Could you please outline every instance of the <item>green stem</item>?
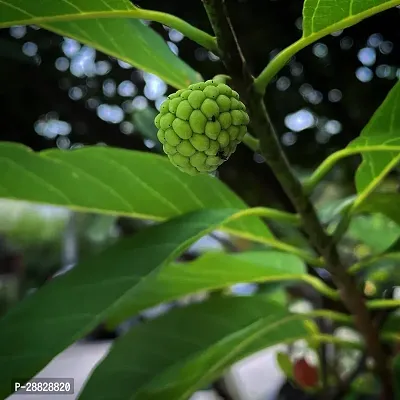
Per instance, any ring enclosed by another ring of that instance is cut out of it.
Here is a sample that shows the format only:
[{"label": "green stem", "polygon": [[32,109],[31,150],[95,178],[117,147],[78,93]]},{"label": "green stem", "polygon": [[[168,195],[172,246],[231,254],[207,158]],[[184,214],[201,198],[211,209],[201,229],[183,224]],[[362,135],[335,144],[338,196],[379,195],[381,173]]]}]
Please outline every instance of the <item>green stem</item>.
[{"label": "green stem", "polygon": [[257,93],[252,92],[248,98],[247,103],[252,119],[252,126],[260,140],[261,150],[268,163],[301,217],[303,229],[308,233],[310,242],[317,251],[325,263],[324,267],[330,272],[334,283],[339,290],[342,300],[351,313],[356,316],[356,326],[364,337],[370,355],[376,360],[379,375],[388,393],[391,393],[391,385],[390,374],[387,367],[386,357],[379,339],[379,332],[372,319],[364,303],[363,295],[352,276],[348,274],[345,267],[340,259],[336,246],[332,244],[332,238],[326,234],[317,216],[309,197],[304,192],[302,186],[293,173],[267,114],[263,100]]},{"label": "green stem", "polygon": [[351,219],[352,215],[350,211],[355,200],[356,199],[351,199],[342,209],[341,211],[342,217],[335,229],[332,235],[332,243],[336,245],[340,241],[342,237],[346,232],[349,226]]},{"label": "green stem", "polygon": [[399,154],[391,160],[385,167],[369,184],[355,199],[348,211],[351,215],[359,207],[363,204],[370,194],[377,188],[384,178],[400,161],[400,154]]},{"label": "green stem", "polygon": [[323,161],[309,178],[304,181],[303,186],[306,193],[310,193],[316,186],[327,174],[335,165],[338,162],[342,159],[353,155],[371,152],[389,152],[400,151],[400,146],[384,145],[376,145],[374,146],[367,146],[355,148],[347,148],[336,152],[329,156]]},{"label": "green stem", "polygon": [[255,215],[260,217],[264,217],[268,219],[277,221],[291,224],[299,227],[301,221],[299,215],[286,212],[270,208],[264,207],[254,207],[243,211],[243,215]]},{"label": "green stem", "polygon": [[353,318],[352,316],[330,310],[324,309],[318,309],[307,313],[305,315],[312,317],[321,317],[332,320],[338,322],[348,324],[353,324],[354,322]]},{"label": "green stem", "polygon": [[141,14],[140,18],[149,20],[161,23],[170,27],[177,30],[190,39],[207,49],[218,55],[218,49],[217,45],[216,38],[197,28],[193,26],[187,22],[173,15],[156,11],[146,10],[140,10]]},{"label": "green stem", "polygon": [[[335,301],[340,300],[340,297],[338,291],[331,288],[327,285],[320,279],[311,275],[305,274],[303,275],[293,275],[294,279],[302,280],[304,282],[310,285],[311,286],[322,295]],[[325,315],[320,315],[317,316],[327,316]],[[330,310],[324,310],[327,312]],[[288,278],[287,280],[292,280]]]},{"label": "green stem", "polygon": [[391,342],[399,342],[400,340],[400,334],[396,332],[383,332],[382,334],[382,338],[384,341]]},{"label": "green stem", "polygon": [[396,308],[400,307],[400,299],[375,299],[366,302],[368,309],[381,309]]},{"label": "green stem", "polygon": [[[249,234],[248,240],[257,240],[257,241],[271,247],[288,253],[296,255],[311,265],[320,267],[325,265],[324,264],[323,260],[315,257],[307,251],[278,240],[273,237],[265,236],[255,237]],[[228,221],[230,222],[243,217],[250,216],[255,216],[264,217],[287,222],[291,221],[294,222],[292,214],[272,209],[261,207],[256,207],[243,210],[233,215]],[[222,228],[225,232],[230,233],[230,229],[224,226]],[[246,235],[242,233],[241,237],[246,238]]]},{"label": "green stem", "polygon": [[[259,236],[255,237],[250,235],[247,237],[244,233],[239,237],[246,239],[257,242],[278,250],[295,255],[302,259],[310,265],[317,267],[324,267],[324,262],[319,258],[315,257],[307,251],[298,248],[276,239],[272,237],[264,236]],[[233,232],[228,228],[223,227],[222,230],[227,233],[231,233],[235,236],[235,232]]]},{"label": "green stem", "polygon": [[[329,298],[333,300],[340,300],[340,297],[338,291],[333,289],[326,284],[320,279],[311,275],[301,275],[299,278],[310,285],[311,286],[321,294],[328,298]],[[320,315],[323,316],[325,315]]]},{"label": "green stem", "polygon": [[[321,280],[317,278],[307,274],[293,274],[289,275],[276,275],[265,277],[261,277],[256,279],[250,282],[267,283],[290,281],[302,281],[311,286],[322,295],[335,301],[340,300],[340,297],[338,292],[327,285]],[[318,310],[306,314],[308,315],[317,317],[320,316],[347,323],[351,321],[351,317],[344,314],[338,313],[328,310]]]},{"label": "green stem", "polygon": [[51,16],[45,16],[35,17],[19,20],[15,20],[0,23],[0,28],[16,25],[44,25],[47,23],[69,21],[74,21],[107,18],[126,18],[143,19],[158,22],[177,30],[187,37],[214,53],[218,52],[215,38],[203,31],[195,27],[183,20],[173,15],[157,11],[147,10],[138,8],[129,10],[112,10],[92,12],[76,13]]},{"label": "green stem", "polygon": [[243,143],[248,147],[255,152],[259,150],[259,140],[253,137],[251,134],[247,133],[246,134],[243,139]]},{"label": "green stem", "polygon": [[352,265],[349,269],[349,273],[354,274],[355,274],[364,269],[372,265],[376,262],[378,261],[391,260],[400,261],[400,252],[391,252],[393,253],[389,253],[373,256],[368,258],[364,260],[362,260]]},{"label": "green stem", "polygon": [[356,24],[364,19],[396,6],[400,4],[400,0],[392,0],[376,6],[357,14],[350,16],[319,31],[304,37],[304,36],[294,43],[283,50],[274,58],[254,81],[254,85],[255,91],[263,95],[268,84],[273,78],[287,63],[291,58],[291,57],[304,48],[325,36],[348,27]]},{"label": "green stem", "polygon": [[347,347],[362,350],[364,350],[364,346],[363,343],[359,342],[352,341],[346,340],[343,339],[332,335],[324,334],[321,334],[317,335],[311,335],[310,339],[319,341],[320,342],[335,344],[342,347]]}]

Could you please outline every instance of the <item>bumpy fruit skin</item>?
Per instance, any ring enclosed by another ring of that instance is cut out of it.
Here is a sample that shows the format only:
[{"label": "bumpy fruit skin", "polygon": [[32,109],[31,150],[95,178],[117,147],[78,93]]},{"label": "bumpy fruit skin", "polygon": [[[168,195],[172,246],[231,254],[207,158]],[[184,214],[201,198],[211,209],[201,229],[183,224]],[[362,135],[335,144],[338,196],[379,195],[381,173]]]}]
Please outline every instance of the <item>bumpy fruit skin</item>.
[{"label": "bumpy fruit skin", "polygon": [[156,117],[154,122],[158,130],[157,137],[162,144],[164,151],[172,163],[182,171],[192,175],[213,172],[235,152],[237,146],[242,140],[247,131],[249,120],[245,105],[240,101],[238,93],[225,84],[212,80],[190,85],[187,89],[179,90],[175,93],[170,95],[160,106],[160,112]]},{"label": "bumpy fruit skin", "polygon": [[299,359],[294,363],[293,370],[293,375],[295,380],[301,387],[306,388],[313,388],[317,386],[319,381],[319,375],[318,370],[315,366],[311,365],[304,359]]}]

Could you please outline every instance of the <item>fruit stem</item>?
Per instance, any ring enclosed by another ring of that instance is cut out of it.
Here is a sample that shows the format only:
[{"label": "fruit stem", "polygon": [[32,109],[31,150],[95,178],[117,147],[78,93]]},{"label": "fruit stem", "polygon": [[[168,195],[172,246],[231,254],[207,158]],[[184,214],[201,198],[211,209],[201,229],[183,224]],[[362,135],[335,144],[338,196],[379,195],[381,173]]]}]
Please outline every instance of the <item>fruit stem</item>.
[{"label": "fruit stem", "polygon": [[259,150],[259,140],[253,137],[251,134],[247,133],[246,133],[243,139],[243,143],[248,147],[255,152]]}]

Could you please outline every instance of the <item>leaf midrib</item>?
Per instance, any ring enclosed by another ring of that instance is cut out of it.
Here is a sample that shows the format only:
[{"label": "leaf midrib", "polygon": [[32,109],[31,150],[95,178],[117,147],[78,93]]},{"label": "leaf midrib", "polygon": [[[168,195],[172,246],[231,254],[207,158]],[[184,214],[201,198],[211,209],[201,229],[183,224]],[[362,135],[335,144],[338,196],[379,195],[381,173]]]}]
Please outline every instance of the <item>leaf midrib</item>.
[{"label": "leaf midrib", "polygon": [[[75,20],[105,18],[146,18],[142,16],[146,14],[146,10],[136,9],[132,4],[126,3],[130,7],[124,10],[120,9],[113,9],[106,3],[102,1],[103,4],[109,8],[109,10],[99,11],[81,11],[76,5],[69,2],[67,3],[79,12],[73,13],[68,13],[60,15],[38,16],[29,13],[25,10],[15,6],[3,0],[0,0],[0,4],[18,11],[28,16],[28,18],[6,22],[0,22],[0,28],[7,27],[13,25],[27,25],[34,24],[38,25],[43,23],[58,22],[65,22]],[[153,12],[157,14],[163,14],[158,12]]]},{"label": "leaf midrib", "polygon": [[312,31],[310,34],[306,35],[304,33],[300,41],[304,40],[308,41],[307,45],[322,37],[332,33],[351,26],[363,20],[376,14],[394,7],[400,4],[400,0],[391,0],[389,1],[370,8],[357,14],[351,15],[341,20],[318,31]]},{"label": "leaf midrib", "polygon": [[[74,38],[87,45],[95,48],[99,51],[112,57],[114,57],[129,64],[132,64],[132,59],[124,53],[119,52],[117,48],[113,51],[106,47],[102,46],[100,42],[94,42],[92,38],[88,37],[85,32],[80,34],[87,38],[72,35],[69,31],[50,25],[50,22],[69,22],[73,23],[77,20],[94,19],[95,17],[91,18],[86,18],[62,21],[48,21],[48,24],[42,23],[38,25],[59,35]],[[176,88],[181,89],[185,88],[186,86],[182,84],[181,80],[175,69],[169,69],[168,71],[175,79],[170,79],[167,74],[160,75],[160,71],[156,68],[152,68],[147,65],[143,65],[135,60],[134,64],[136,68],[152,73],[159,76],[168,83]],[[157,65],[160,65],[152,52],[145,50],[148,56],[156,60]],[[3,26],[0,22],[0,28]],[[146,45],[143,49],[147,49]],[[108,17],[114,17],[114,15]],[[108,16],[104,16],[105,19]]]},{"label": "leaf midrib", "polygon": [[97,11],[65,14],[60,15],[38,16],[33,16],[30,18],[10,21],[8,22],[0,22],[0,28],[5,28],[14,25],[42,25],[47,23],[66,22],[95,19],[114,18],[123,18],[145,19],[163,23],[162,22],[167,14],[158,11],[138,9],[132,9],[128,10]]},{"label": "leaf midrib", "polygon": [[[292,314],[280,320],[265,325],[271,317],[269,316],[262,316],[255,321],[215,342],[204,350],[200,350],[190,355],[184,360],[168,367],[163,372],[163,374],[168,373],[168,371],[176,369],[179,365],[183,365],[200,355],[202,355],[212,350],[221,343],[234,340],[234,336],[244,336],[243,340],[237,343],[228,354],[223,357],[209,370],[203,375],[200,381],[195,381],[194,385],[189,386],[187,390],[178,398],[175,400],[187,400],[196,388],[196,387],[200,387],[202,382],[207,383],[216,371],[222,365],[226,362],[229,362],[229,358],[235,357],[244,349],[271,329],[275,329],[276,327],[298,319],[306,319],[306,316],[299,314]],[[141,389],[129,398],[132,400],[139,394],[153,383],[155,379],[153,379],[143,385]],[[290,342],[302,339],[303,336],[296,338],[291,338]],[[249,330],[249,335],[245,335],[243,334]],[[256,332],[250,333],[254,328]],[[260,325],[260,329],[256,328]]]}]

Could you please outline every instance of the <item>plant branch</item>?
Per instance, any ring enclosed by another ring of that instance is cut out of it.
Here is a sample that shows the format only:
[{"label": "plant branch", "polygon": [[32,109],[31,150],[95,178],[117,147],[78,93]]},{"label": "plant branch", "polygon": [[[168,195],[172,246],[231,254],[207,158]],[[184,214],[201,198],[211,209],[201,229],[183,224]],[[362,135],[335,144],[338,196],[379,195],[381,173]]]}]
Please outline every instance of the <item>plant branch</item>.
[{"label": "plant branch", "polygon": [[400,334],[397,332],[383,332],[382,335],[382,339],[386,342],[400,342]]},{"label": "plant branch", "polygon": [[[293,281],[302,281],[313,287],[320,294],[332,300],[336,301],[340,299],[338,292],[327,285],[320,279],[306,274],[292,274],[294,275],[272,276],[263,279],[259,279],[255,282],[266,283],[274,282]],[[338,319],[342,322],[349,322],[349,317],[344,314],[332,311],[326,310],[316,310],[306,315],[321,317],[325,317],[334,320],[338,320]]]},{"label": "plant branch", "polygon": [[368,351],[375,360],[380,377],[384,386],[387,399],[392,397],[392,380],[385,353],[379,339],[379,331],[373,322],[364,302],[363,296],[358,288],[354,279],[347,272],[339,257],[336,248],[333,244],[331,239],[324,231],[313,207],[309,199],[304,193],[301,185],[292,172],[271,124],[262,99],[256,92],[249,99],[249,108],[251,112],[252,124],[255,132],[265,132],[260,138],[261,149],[267,161],[281,183],[287,194],[292,201],[302,219],[304,229],[309,236],[310,241],[324,259],[326,263],[326,269],[331,273],[332,279],[339,291],[343,302],[348,309],[355,317],[356,325],[366,341]]},{"label": "plant branch", "polygon": [[341,239],[346,232],[350,224],[352,215],[350,211],[353,203],[355,203],[353,199],[347,206],[343,208],[342,213],[343,215],[332,235],[333,237],[332,241],[335,246]]},{"label": "plant branch", "polygon": [[339,300],[340,298],[339,293],[335,290],[330,287],[326,284],[320,279],[310,275],[306,274],[304,275],[299,276],[299,279],[304,281],[304,282],[309,284],[311,286],[322,295],[333,300]]},{"label": "plant branch", "polygon": [[288,223],[297,226],[299,226],[301,222],[299,215],[286,212],[266,207],[254,207],[250,209],[252,214],[272,220],[280,222]]},{"label": "plant branch", "polygon": [[226,7],[225,0],[202,0],[202,1],[215,35],[220,56],[235,86],[240,85],[242,90],[254,82],[254,80],[250,72],[232,25]]},{"label": "plant branch", "polygon": [[374,300],[367,301],[366,304],[369,309],[383,309],[396,308],[400,307],[400,299],[372,299]]},{"label": "plant branch", "polygon": [[347,340],[342,339],[336,336],[331,335],[327,334],[319,334],[317,335],[313,335],[308,339],[315,340],[321,342],[335,344],[340,346],[345,347],[353,348],[361,350],[365,350],[365,349],[362,343],[353,341]]},{"label": "plant branch", "polygon": [[312,245],[324,259],[326,269],[331,273],[332,279],[339,291],[342,300],[348,309],[355,316],[355,324],[363,336],[370,354],[375,360],[378,372],[383,384],[385,394],[387,398],[392,398],[392,380],[385,353],[380,341],[378,330],[372,320],[361,293],[353,277],[347,273],[330,238],[325,232],[317,216],[310,199],[306,196],[300,183],[293,173],[272,125],[263,101],[263,91],[254,89],[253,78],[248,69],[228,16],[224,0],[203,0],[204,5],[216,36],[221,58],[229,74],[232,78],[234,86],[241,95],[248,107],[253,130],[260,140],[260,148],[267,162],[276,176],[301,218],[303,227],[307,233]]},{"label": "plant branch", "polygon": [[283,50],[270,62],[256,79],[255,78],[254,85],[255,91],[262,95],[263,95],[268,84],[274,77],[287,63],[295,54],[304,48],[325,36],[348,27],[356,24],[364,19],[396,6],[400,4],[400,0],[392,0],[368,9],[360,13],[355,14],[341,20],[340,21],[307,36],[304,36],[294,43]]},{"label": "plant branch", "polygon": [[353,324],[354,320],[352,316],[342,313],[334,311],[327,309],[317,309],[304,314],[311,317],[321,317],[334,321],[341,323],[348,324]]},{"label": "plant branch", "polygon": [[247,133],[246,134],[243,139],[243,143],[248,147],[255,152],[259,150],[259,140],[253,137],[251,134]]},{"label": "plant branch", "polygon": [[392,252],[390,253],[382,254],[370,257],[369,257],[354,264],[348,269],[349,273],[354,274],[355,274],[364,269],[374,264],[375,262],[389,260],[400,261],[400,252]]},{"label": "plant branch", "polygon": [[[262,236],[256,236],[243,232],[240,237],[262,243],[276,249],[296,255],[307,262],[309,264],[315,266],[323,266],[324,262],[320,259],[313,256],[310,252],[286,243],[269,236],[264,235]],[[262,207],[255,207],[242,210],[231,217],[227,222],[231,222],[246,216],[259,216],[268,218],[272,218],[274,216],[278,218],[282,216],[281,221],[288,222],[287,218],[288,214],[294,216],[294,214],[287,213]],[[228,233],[232,233],[237,236],[236,231],[232,232],[233,231],[224,225],[220,229]],[[273,210],[273,213],[269,212]]]}]

